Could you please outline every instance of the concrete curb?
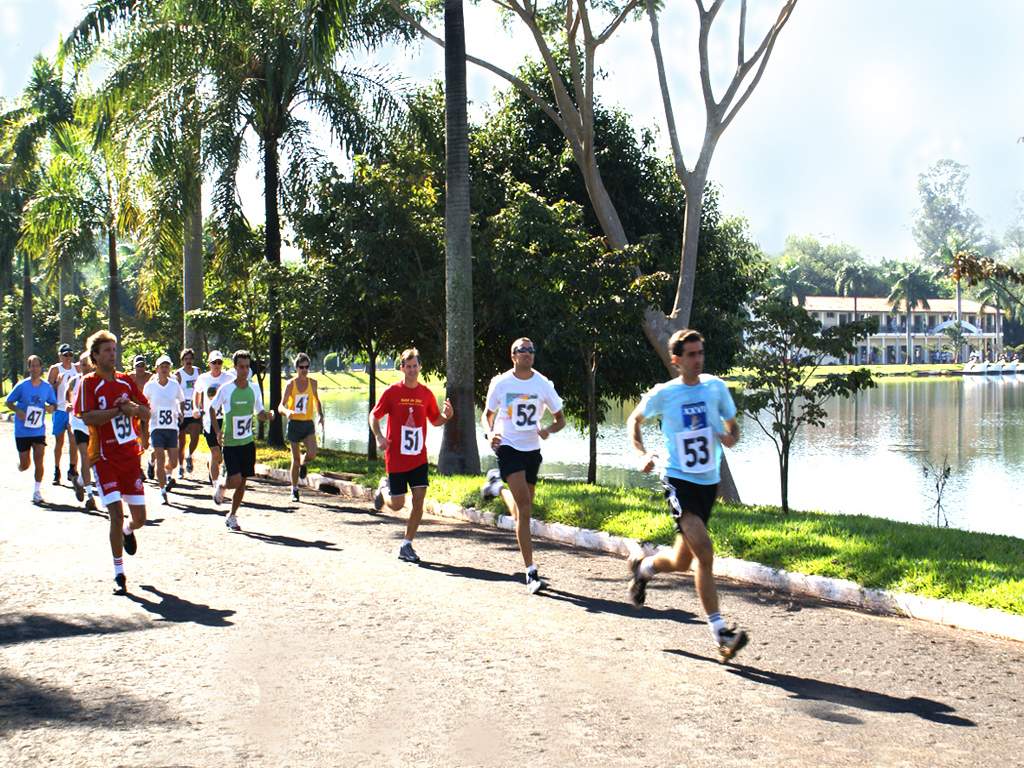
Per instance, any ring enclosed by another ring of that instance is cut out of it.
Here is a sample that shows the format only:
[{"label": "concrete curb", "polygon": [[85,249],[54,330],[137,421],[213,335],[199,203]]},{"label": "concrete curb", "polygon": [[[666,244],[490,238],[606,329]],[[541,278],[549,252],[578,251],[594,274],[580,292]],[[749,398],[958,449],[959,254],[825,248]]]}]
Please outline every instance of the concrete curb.
[{"label": "concrete curb", "polygon": [[[758,563],[725,557],[716,557],[714,571],[718,576],[795,595],[811,597],[876,613],[907,617],[1024,642],[1024,617],[989,608],[983,608],[959,602],[868,588],[847,580],[790,572]],[[635,553],[653,554],[670,548],[560,523],[550,523],[534,519],[531,523],[531,532],[535,537],[578,547],[627,557]],[[514,531],[513,517],[460,506],[454,503],[440,503],[428,498],[425,510],[431,514]],[[310,488],[356,500],[373,501],[374,491],[358,484],[310,473],[306,480]],[[256,474],[285,483],[290,483],[289,471],[256,464]]]}]

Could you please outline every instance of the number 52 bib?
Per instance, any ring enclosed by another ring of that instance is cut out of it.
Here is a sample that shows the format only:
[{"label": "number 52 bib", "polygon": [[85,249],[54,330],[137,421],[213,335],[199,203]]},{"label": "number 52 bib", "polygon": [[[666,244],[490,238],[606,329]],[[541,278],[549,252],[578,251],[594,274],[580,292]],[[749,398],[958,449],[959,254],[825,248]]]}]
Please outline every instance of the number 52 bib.
[{"label": "number 52 bib", "polygon": [[675,435],[677,453],[682,469],[690,473],[700,473],[712,470],[715,456],[714,434],[708,423],[706,403],[702,402],[681,405],[683,429]]}]

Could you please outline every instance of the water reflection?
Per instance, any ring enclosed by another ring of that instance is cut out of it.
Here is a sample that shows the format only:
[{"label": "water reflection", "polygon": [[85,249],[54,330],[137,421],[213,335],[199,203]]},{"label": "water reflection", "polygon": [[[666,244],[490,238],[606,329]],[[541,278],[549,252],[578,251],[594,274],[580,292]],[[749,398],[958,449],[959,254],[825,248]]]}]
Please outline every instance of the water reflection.
[{"label": "water reflection", "polygon": [[[789,499],[793,508],[867,514],[911,522],[932,522],[934,490],[922,471],[925,459],[940,467],[947,460],[953,469],[943,500],[951,526],[1024,537],[1024,501],[1018,481],[1024,471],[1024,379],[969,377],[959,380],[927,380],[884,383],[853,398],[829,403],[827,427],[804,430],[794,446]],[[741,420],[744,437],[728,455],[744,502],[777,504],[779,500],[778,465],[772,443],[751,419]],[[613,408],[598,440],[599,482],[654,487],[654,479],[635,471],[624,422],[632,403]],[[349,450],[366,451],[366,401],[362,396],[328,391],[324,392],[328,445]],[[552,436],[544,445],[544,476],[577,479],[586,477],[586,437],[570,428]],[[434,458],[440,446],[441,430],[429,429],[428,452]],[[480,434],[480,452],[486,467],[494,465],[493,456]],[[647,444],[658,444],[652,428]]]}]

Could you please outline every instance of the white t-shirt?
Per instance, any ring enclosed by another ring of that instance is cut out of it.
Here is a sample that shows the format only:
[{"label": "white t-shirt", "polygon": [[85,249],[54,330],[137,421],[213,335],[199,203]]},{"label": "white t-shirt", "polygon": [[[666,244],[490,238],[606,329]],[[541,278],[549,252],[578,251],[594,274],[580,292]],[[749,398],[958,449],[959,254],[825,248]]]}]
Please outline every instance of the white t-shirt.
[{"label": "white t-shirt", "polygon": [[521,451],[540,450],[541,440],[538,432],[545,407],[552,415],[563,410],[563,402],[550,380],[535,370],[531,378],[526,380],[515,377],[513,369],[493,378],[490,383],[486,400],[486,411],[495,411],[494,430],[502,434],[501,444],[510,446]]},{"label": "white t-shirt", "polygon": [[185,395],[184,414],[186,418],[194,416],[194,400],[195,384],[201,373],[197,367],[193,366],[192,374],[189,374],[183,366],[174,372],[179,379]]},{"label": "white t-shirt", "polygon": [[58,376],[57,383],[55,387],[57,399],[57,408],[68,411],[72,410],[72,405],[67,398],[67,392],[69,383],[73,382],[78,375],[78,371],[73,364],[71,368],[65,368],[61,364],[57,366]]},{"label": "white t-shirt", "polygon": [[215,376],[209,371],[201,374],[195,381],[194,405],[199,406],[199,394],[203,394],[204,400],[202,407],[203,430],[207,432],[212,431],[212,423],[210,419],[208,408],[220,387],[224,384],[234,380],[235,374],[233,369],[223,368],[220,376]]},{"label": "white t-shirt", "polygon": [[173,378],[169,378],[165,385],[160,385],[157,377],[153,377],[146,384],[143,390],[144,396],[149,400],[151,415],[149,423],[150,432],[158,430],[169,430],[178,431],[181,406],[185,399],[184,393],[179,383]]},{"label": "white t-shirt", "polygon": [[[81,418],[75,415],[73,407],[69,411],[69,420],[72,431],[89,432],[88,427]],[[79,384],[85,374],[77,373],[73,380],[68,383],[68,391],[73,395],[77,390]]]}]

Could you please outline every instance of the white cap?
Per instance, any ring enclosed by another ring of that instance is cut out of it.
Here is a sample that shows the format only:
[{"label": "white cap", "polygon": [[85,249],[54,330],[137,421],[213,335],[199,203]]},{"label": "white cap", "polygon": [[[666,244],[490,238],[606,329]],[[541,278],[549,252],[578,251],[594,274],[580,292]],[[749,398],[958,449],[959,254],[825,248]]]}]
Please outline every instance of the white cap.
[{"label": "white cap", "polygon": [[171,358],[165,354],[159,357],[156,362],[156,366],[158,367],[162,364],[166,363],[170,365],[172,362]]},{"label": "white cap", "polygon": [[224,359],[222,353],[218,350],[212,350],[208,356],[208,363],[211,363],[215,361],[223,361]]}]

